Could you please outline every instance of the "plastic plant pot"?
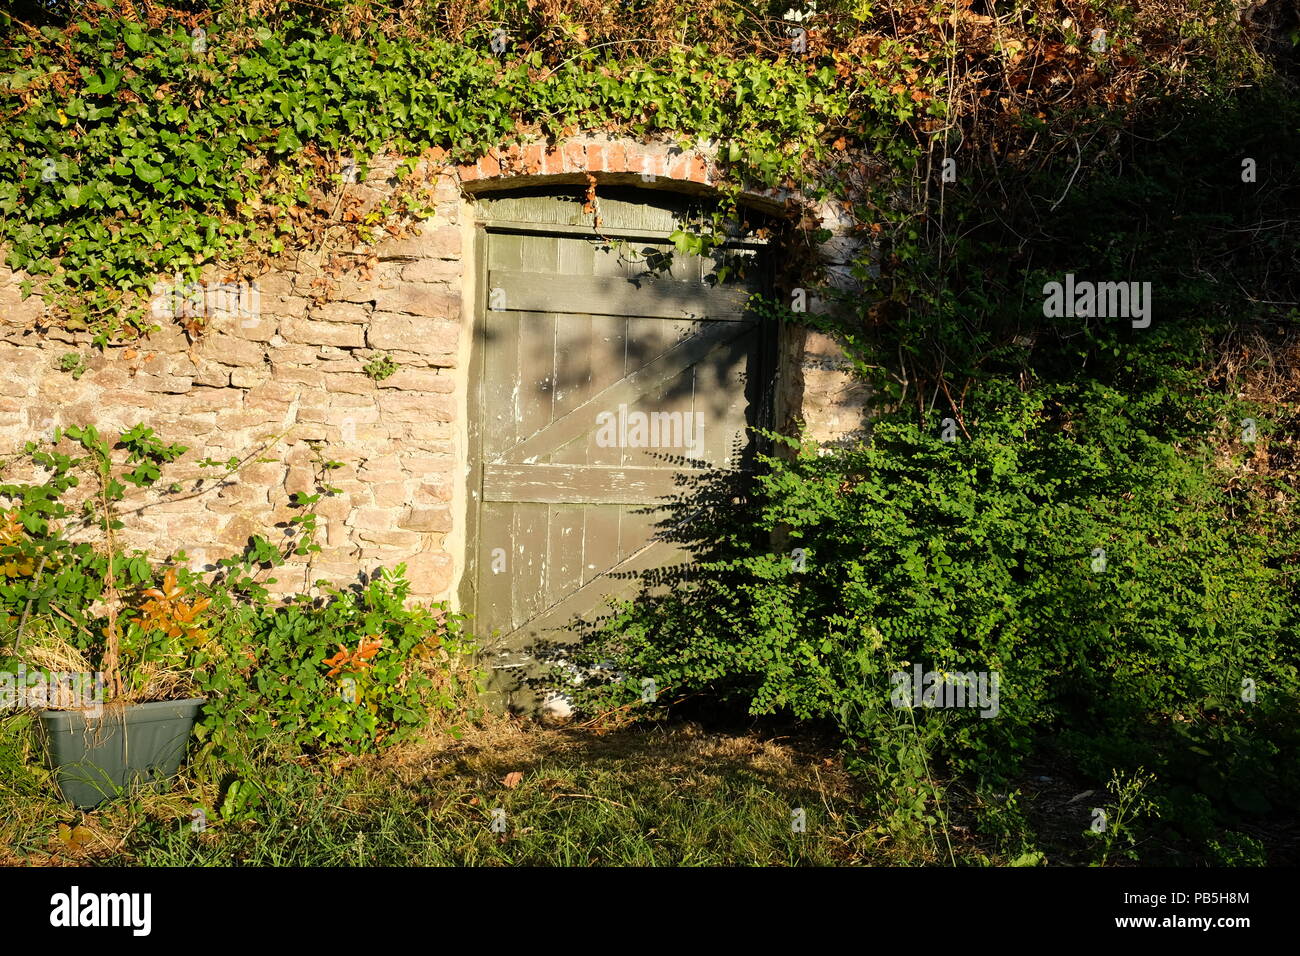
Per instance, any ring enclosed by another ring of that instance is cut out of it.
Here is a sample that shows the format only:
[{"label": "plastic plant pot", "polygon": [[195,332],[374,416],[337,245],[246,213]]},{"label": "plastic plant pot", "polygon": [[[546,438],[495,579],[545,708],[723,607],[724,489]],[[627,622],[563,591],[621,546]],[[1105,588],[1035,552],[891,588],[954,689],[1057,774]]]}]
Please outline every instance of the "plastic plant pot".
[{"label": "plastic plant pot", "polygon": [[46,710],[40,714],[40,724],[55,782],[63,798],[79,809],[92,809],[110,799],[140,788],[160,790],[178,771],[184,759],[194,723],[204,698],[136,704],[125,708],[106,708],[101,716],[89,718],[79,711]]}]

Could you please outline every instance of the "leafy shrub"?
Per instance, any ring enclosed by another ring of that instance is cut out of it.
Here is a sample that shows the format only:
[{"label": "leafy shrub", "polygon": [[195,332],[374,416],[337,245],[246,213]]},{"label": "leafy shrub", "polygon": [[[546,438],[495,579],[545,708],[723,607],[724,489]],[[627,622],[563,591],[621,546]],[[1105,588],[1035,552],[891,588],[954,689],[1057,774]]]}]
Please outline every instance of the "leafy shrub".
[{"label": "leafy shrub", "polygon": [[[794,456],[770,456],[745,517],[679,576],[672,591],[623,607],[591,650],[593,658],[616,657],[620,669],[682,694],[702,690],[742,702],[752,714],[781,713],[832,721],[853,741],[885,743],[901,719],[890,698],[890,675],[921,663],[926,670],[999,672],[1000,710],[988,720],[975,709],[923,709],[913,714],[919,727],[942,725],[925,743],[952,768],[995,778],[1010,773],[1051,734],[1098,776],[1117,764],[1142,763],[1184,776],[1193,771],[1218,796],[1235,791],[1244,809],[1295,776],[1276,764],[1280,748],[1292,745],[1297,671],[1294,601],[1280,562],[1291,547],[1268,512],[1232,490],[1200,461],[1171,453],[1167,435],[1154,434],[1144,405],[1090,386],[1022,391],[996,382],[979,386],[966,398],[968,438],[944,443],[937,420],[928,429],[900,419],[877,422],[871,445],[821,452],[787,439]],[[1246,677],[1259,689],[1257,703],[1242,701]]]},{"label": "leafy shrub", "polygon": [[323,601],[301,596],[283,606],[256,604],[233,607],[211,644],[196,657],[200,688],[213,699],[203,712],[201,738],[219,749],[244,738],[256,742],[273,738],[302,747],[338,746],[355,753],[408,737],[428,724],[430,708],[453,712],[461,706],[464,690],[456,674],[458,659],[470,653],[470,641],[461,633],[459,616],[447,613],[446,608],[406,608],[405,566],[381,572],[356,591],[329,589]]},{"label": "leafy shrub", "polygon": [[[123,526],[117,510],[129,483],[146,489],[159,483],[165,466],[185,452],[140,425],[121,433],[114,444],[90,427],[55,433],[53,445],[28,444],[29,463],[44,472],[43,480],[0,484],[0,496],[10,504],[0,523],[0,632],[6,648],[0,664],[43,668],[55,657],[80,671],[96,667],[108,672],[110,696],[130,703],[200,693],[208,697],[197,730],[207,753],[238,762],[245,746],[271,740],[296,750],[336,746],[354,752],[374,750],[426,726],[431,708],[445,714],[460,710],[476,676],[464,663],[473,646],[445,605],[409,607],[405,566],[376,572],[365,585],[346,590],[319,584],[323,593],[276,601],[268,590],[267,571],[314,550],[315,515],[305,509],[332,489],[294,496],[302,511],[287,523],[292,532],[279,547],[256,535],[241,554],[217,560],[214,574],[200,574],[177,562],[153,562],[145,552],[117,549],[112,535]],[[84,499],[79,508],[68,498],[77,488]],[[103,532],[99,539],[85,540],[87,530]],[[81,482],[88,475],[98,480],[87,489]],[[86,454],[68,454],[69,444]]]},{"label": "leafy shrub", "polygon": [[1220,839],[1211,840],[1208,845],[1211,851],[1214,864],[1220,866],[1263,866],[1268,863],[1263,843],[1255,837],[1236,831],[1229,831]]},{"label": "leafy shrub", "polygon": [[[942,809],[941,778],[956,770],[995,784],[1025,767],[1025,757],[1062,757],[1097,782],[1144,767],[1158,778],[1149,790],[1163,824],[1203,843],[1228,820],[1295,805],[1300,789],[1300,649],[1296,642],[1296,343],[1295,280],[1300,247],[1290,232],[1260,243],[1248,238],[1296,216],[1297,192],[1288,174],[1298,145],[1294,88],[1279,80],[1239,96],[1156,105],[1132,131],[1103,113],[1107,145],[1060,154],[1055,147],[982,161],[967,147],[957,188],[918,179],[912,217],[881,215],[880,247],[854,264],[863,285],[831,315],[793,314],[780,303],[762,303],[765,317],[794,319],[838,336],[873,392],[869,437],[857,446],[817,448],[783,437],[748,491],[687,493],[660,526],[694,558],[613,616],[591,646],[591,660],[632,677],[588,692],[593,706],[636,705],[639,680],[654,679],[664,702],[697,695],[733,701],[747,710],[829,721],[848,739],[850,766],[880,786],[882,806],[900,826],[930,825]],[[1141,330],[1123,318],[1062,320],[1043,315],[1042,286],[1066,275],[1151,281],[1158,317]],[[927,670],[999,672],[1000,709],[990,720],[969,709],[898,709],[890,701],[890,675],[920,662]],[[1247,185],[1240,174],[1244,149],[1260,169],[1260,183]],[[1253,441],[1241,432],[1245,418],[1259,425]]]},{"label": "leafy shrub", "polygon": [[[0,531],[0,557],[5,569],[0,589],[0,605],[14,627],[13,652],[18,655],[25,625],[33,612],[49,621],[54,642],[71,653],[70,663],[88,653],[104,672],[110,697],[148,700],[150,691],[139,684],[173,665],[184,652],[179,641],[190,636],[189,631],[151,618],[154,572],[142,551],[124,552],[116,546],[115,533],[124,527],[117,513],[129,485],[146,489],[158,481],[163,466],[184,454],[186,446],[164,443],[147,426],[139,425],[120,434],[115,444],[123,461],[115,461],[110,443],[92,426],[56,430],[51,446],[29,441],[26,447],[29,465],[45,472],[45,481],[0,484],[0,496],[12,502]],[[76,511],[63,499],[87,479]],[[86,536],[100,534],[103,546],[96,547]],[[191,615],[203,609],[187,606],[184,612]],[[85,454],[70,454],[60,448],[79,449]]]}]

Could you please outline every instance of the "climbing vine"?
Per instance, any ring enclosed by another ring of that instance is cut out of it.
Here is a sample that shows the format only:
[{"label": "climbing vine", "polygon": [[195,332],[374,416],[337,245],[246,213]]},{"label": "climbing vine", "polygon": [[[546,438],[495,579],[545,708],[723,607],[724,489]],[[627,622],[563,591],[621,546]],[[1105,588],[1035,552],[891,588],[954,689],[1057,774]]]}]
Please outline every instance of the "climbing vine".
[{"label": "climbing vine", "polygon": [[[151,327],[144,294],[160,273],[194,280],[205,266],[252,270],[255,259],[314,242],[325,226],[342,224],[358,242],[376,238],[385,222],[430,211],[410,176],[427,150],[448,162],[466,162],[509,142],[592,130],[713,145],[727,173],[724,196],[744,182],[791,185],[854,196],[858,214],[898,256],[914,256],[943,217],[928,208],[949,159],[980,149],[1010,160],[1029,149],[1044,163],[1163,93],[1203,96],[1258,75],[1258,58],[1228,0],[1191,0],[1185,18],[1139,0],[1119,0],[1064,10],[1048,0],[949,0],[880,4],[864,0],[744,4],[722,0],[465,0],[191,3],[175,8],[130,0],[68,0],[38,24],[0,14],[7,38],[0,46],[0,237],[9,267],[25,273],[70,328],[92,328],[100,338],[137,335]],[[398,153],[404,188],[364,216],[339,215],[338,187],[382,151]]]},{"label": "climbing vine", "polygon": [[[142,295],[157,274],[193,276],[207,263],[235,261],[255,248],[276,253],[300,240],[334,204],[321,190],[341,181],[340,168],[351,160],[364,178],[367,162],[383,149],[408,157],[398,174],[408,177],[420,153],[435,147],[451,162],[469,162],[488,149],[535,133],[552,139],[580,129],[619,129],[633,136],[666,135],[687,144],[710,139],[736,175],[772,184],[844,143],[865,106],[883,122],[904,123],[920,108],[912,86],[890,94],[891,77],[860,74],[833,59],[713,57],[704,46],[672,49],[654,59],[615,59],[609,49],[583,48],[560,63],[545,64],[542,51],[505,44],[485,29],[456,42],[434,36],[417,41],[368,29],[349,37],[308,19],[289,19],[274,26],[218,17],[203,28],[179,12],[142,22],[107,3],[86,5],[82,18],[63,26],[12,25],[11,41],[0,52],[0,229],[10,267],[24,272],[66,311],[70,326],[97,330],[103,336],[139,333],[149,326]],[[913,66],[902,56],[888,65],[899,77]]]}]

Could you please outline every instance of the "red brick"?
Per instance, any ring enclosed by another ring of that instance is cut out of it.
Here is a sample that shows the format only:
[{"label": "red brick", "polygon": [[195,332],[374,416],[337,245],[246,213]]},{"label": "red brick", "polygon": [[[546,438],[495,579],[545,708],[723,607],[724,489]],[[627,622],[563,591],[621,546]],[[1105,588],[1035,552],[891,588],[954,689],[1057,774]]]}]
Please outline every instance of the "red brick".
[{"label": "red brick", "polygon": [[524,172],[531,175],[537,174],[543,172],[543,147],[539,144],[531,144],[524,149],[523,154],[523,158]]},{"label": "red brick", "polygon": [[[528,175],[537,172],[536,166],[530,166],[530,158],[537,149],[533,146],[515,145],[512,149],[513,168],[520,174]],[[536,164],[536,156],[532,161]]]},{"label": "red brick", "polygon": [[639,146],[634,149],[630,147],[627,150],[627,172],[644,176],[648,175],[663,176],[662,162],[656,150]]},{"label": "red brick", "polygon": [[683,180],[687,178],[690,160],[689,154],[683,153],[671,153],[665,159],[665,174],[669,179],[678,180]]},{"label": "red brick", "polygon": [[458,167],[458,172],[461,182],[469,182],[474,181],[480,178],[479,172],[477,164]]},{"label": "red brick", "polygon": [[564,172],[585,172],[586,166],[585,150],[583,144],[570,142],[563,145],[562,152]]},{"label": "red brick", "polygon": [[519,157],[515,145],[503,147],[495,147],[486,155],[496,161],[501,175],[511,175],[517,171]]},{"label": "red brick", "polygon": [[616,143],[608,143],[601,146],[604,155],[605,171],[610,172],[623,172],[627,171],[625,150],[622,144]]},{"label": "red brick", "polygon": [[491,151],[479,160],[478,167],[483,178],[490,178],[499,177],[502,171],[500,162],[494,151]]},{"label": "red brick", "polygon": [[605,147],[598,144],[589,144],[587,147],[587,169],[594,172],[603,172],[608,170]]},{"label": "red brick", "polygon": [[710,180],[708,165],[706,160],[698,153],[690,154],[686,177],[691,182],[707,184]]}]

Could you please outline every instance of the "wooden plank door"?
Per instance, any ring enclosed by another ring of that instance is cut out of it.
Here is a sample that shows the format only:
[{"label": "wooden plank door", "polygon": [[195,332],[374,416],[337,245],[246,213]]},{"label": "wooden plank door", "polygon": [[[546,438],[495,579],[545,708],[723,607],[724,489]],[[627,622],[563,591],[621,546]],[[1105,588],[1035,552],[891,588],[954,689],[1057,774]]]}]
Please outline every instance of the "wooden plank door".
[{"label": "wooden plank door", "polygon": [[471,548],[476,559],[473,629],[489,651],[493,687],[521,707],[534,702],[521,683],[553,647],[570,642],[607,611],[609,598],[629,596],[638,585],[634,573],[685,561],[676,546],[656,536],[666,522],[688,517],[673,501],[686,495],[690,480],[750,466],[754,443],[750,430],[772,397],[771,348],[763,326],[746,309],[747,297],[763,283],[750,249],[732,255],[751,258],[745,279],[729,283],[713,282],[716,257],[667,256],[673,246],[661,238],[613,243],[585,235],[487,231],[485,238],[485,308],[479,319],[480,380],[472,495],[479,504]]}]

